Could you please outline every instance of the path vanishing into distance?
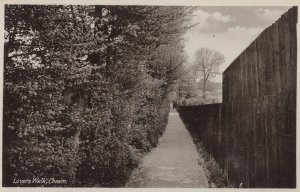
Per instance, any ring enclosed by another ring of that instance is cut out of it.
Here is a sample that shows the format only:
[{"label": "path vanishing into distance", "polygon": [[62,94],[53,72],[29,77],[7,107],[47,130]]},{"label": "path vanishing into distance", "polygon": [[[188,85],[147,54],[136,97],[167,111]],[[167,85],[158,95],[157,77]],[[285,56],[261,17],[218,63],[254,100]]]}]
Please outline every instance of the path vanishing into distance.
[{"label": "path vanishing into distance", "polygon": [[208,182],[202,167],[198,165],[198,154],[192,139],[180,118],[177,112],[170,112],[168,124],[165,132],[161,138],[158,146],[145,156],[141,164],[133,173],[126,187],[176,187],[204,187],[208,188]]}]

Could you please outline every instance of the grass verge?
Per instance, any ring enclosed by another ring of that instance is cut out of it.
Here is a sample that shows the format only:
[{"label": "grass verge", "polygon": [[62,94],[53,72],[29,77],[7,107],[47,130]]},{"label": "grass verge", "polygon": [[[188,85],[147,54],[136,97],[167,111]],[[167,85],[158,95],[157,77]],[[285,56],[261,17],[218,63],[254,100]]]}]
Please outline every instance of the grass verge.
[{"label": "grass verge", "polygon": [[206,176],[208,180],[209,186],[209,188],[226,188],[230,187],[227,184],[226,179],[222,172],[221,168],[214,158],[205,148],[204,144],[197,138],[197,134],[188,128],[189,133],[190,132],[199,155],[198,164],[203,167]]}]

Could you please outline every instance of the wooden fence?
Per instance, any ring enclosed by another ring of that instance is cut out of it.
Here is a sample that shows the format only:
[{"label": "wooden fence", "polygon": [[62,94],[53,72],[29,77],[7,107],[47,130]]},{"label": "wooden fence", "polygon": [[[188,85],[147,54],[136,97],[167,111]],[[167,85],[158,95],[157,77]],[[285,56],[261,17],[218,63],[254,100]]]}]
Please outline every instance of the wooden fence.
[{"label": "wooden fence", "polygon": [[[296,30],[297,20],[297,7],[293,7],[271,26],[264,30],[250,45],[223,73],[223,102],[218,108],[212,105],[193,107],[181,107],[179,110],[183,119],[186,119],[189,110],[196,112],[192,115],[196,118],[202,116],[200,121],[189,118],[191,124],[197,129],[211,129],[205,137],[211,137],[204,139],[207,146],[213,148],[212,152],[217,160],[223,167],[224,173],[231,185],[236,187],[241,184],[245,187],[275,187],[294,188],[296,185],[296,97],[297,57],[297,34]],[[203,120],[205,110],[210,111],[207,114],[211,120]],[[219,122],[213,125],[208,122]],[[214,141],[216,144],[211,143],[207,141]]]}]

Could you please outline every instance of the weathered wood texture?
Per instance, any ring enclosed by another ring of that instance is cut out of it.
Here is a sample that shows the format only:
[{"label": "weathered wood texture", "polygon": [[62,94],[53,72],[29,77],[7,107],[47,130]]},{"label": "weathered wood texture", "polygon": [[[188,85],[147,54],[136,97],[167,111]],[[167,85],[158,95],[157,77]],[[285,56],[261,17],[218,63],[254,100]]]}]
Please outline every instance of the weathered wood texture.
[{"label": "weathered wood texture", "polygon": [[[296,31],[297,19],[297,7],[293,7],[271,26],[263,31],[250,45],[223,73],[223,103],[217,108],[212,105],[193,107],[181,107],[179,110],[183,119],[187,118],[193,123],[188,123],[199,129],[204,129],[197,132],[204,132],[210,134],[201,136],[214,155],[224,168],[224,173],[227,177],[229,182],[236,187],[243,183],[243,187],[279,187],[292,188],[296,186],[296,95],[297,35]],[[216,127],[210,125],[210,122],[214,122]],[[205,119],[207,115],[211,120]],[[202,121],[196,121],[197,118]],[[211,129],[210,131],[204,130]]]},{"label": "weathered wood texture", "polygon": [[208,105],[194,106],[180,106],[178,109],[181,118],[188,129],[192,134],[196,134],[199,139],[203,142],[207,151],[214,156],[217,161],[223,166],[224,162],[224,150],[220,150],[223,146],[222,134],[221,117],[221,104],[206,104]]}]

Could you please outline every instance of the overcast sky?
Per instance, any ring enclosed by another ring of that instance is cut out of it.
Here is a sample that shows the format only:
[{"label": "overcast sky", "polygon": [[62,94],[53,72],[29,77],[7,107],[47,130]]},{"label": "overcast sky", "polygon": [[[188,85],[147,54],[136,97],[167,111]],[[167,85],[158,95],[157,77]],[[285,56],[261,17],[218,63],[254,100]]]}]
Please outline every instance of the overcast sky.
[{"label": "overcast sky", "polygon": [[[206,47],[220,51],[225,57],[225,63],[221,65],[220,72],[223,72],[240,53],[266,28],[276,21],[284,13],[291,7],[248,7],[240,7],[236,6],[232,7],[222,7],[212,6],[210,7],[199,7],[199,9],[194,12],[193,16],[192,23],[199,23],[198,25],[189,30],[185,36],[185,47],[190,63],[193,61],[195,50]],[[215,79],[215,81],[220,81],[221,77]]]}]

